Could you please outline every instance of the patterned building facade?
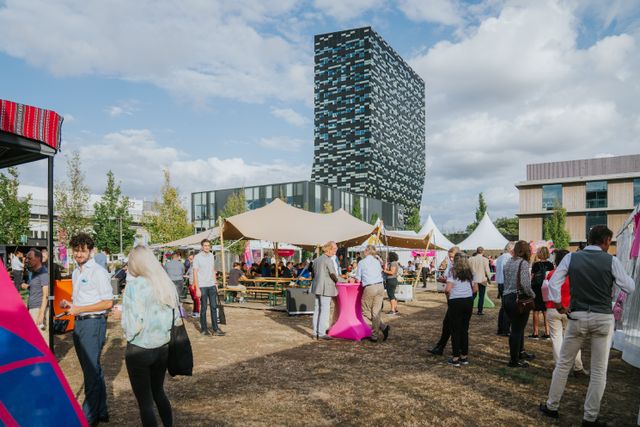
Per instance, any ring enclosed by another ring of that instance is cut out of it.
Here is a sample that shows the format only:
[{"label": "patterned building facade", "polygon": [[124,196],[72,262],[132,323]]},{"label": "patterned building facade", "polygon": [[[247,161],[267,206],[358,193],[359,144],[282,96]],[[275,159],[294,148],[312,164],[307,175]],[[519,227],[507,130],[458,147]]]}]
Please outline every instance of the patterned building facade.
[{"label": "patterned building facade", "polygon": [[399,205],[405,208],[420,206],[425,177],[425,83],[394,50],[370,27],[365,27],[315,36],[314,162],[312,172],[312,181]]}]

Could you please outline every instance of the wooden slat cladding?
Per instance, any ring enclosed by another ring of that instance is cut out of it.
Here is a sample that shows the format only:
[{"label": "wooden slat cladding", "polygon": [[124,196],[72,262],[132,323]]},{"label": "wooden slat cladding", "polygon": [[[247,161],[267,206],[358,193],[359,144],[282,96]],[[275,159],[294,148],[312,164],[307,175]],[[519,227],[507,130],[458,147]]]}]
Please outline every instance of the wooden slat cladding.
[{"label": "wooden slat cladding", "polygon": [[542,209],[542,188],[524,188],[520,189],[519,193],[520,209],[520,213],[531,213],[540,212]]},{"label": "wooden slat cladding", "polygon": [[614,182],[608,182],[608,208],[614,208],[633,209],[633,181],[629,180],[630,181]]},{"label": "wooden slat cladding", "polygon": [[537,180],[607,175],[640,172],[640,155],[630,155],[626,156],[621,156],[604,158],[577,160],[527,165],[527,181]]},{"label": "wooden slat cladding", "polygon": [[623,214],[609,214],[607,217],[607,227],[613,231],[614,239],[629,216],[628,212]]},{"label": "wooden slat cladding", "polygon": [[566,230],[570,233],[571,238],[569,239],[573,242],[586,241],[586,218],[584,214],[582,215],[568,215],[566,219]]},{"label": "wooden slat cladding", "polygon": [[542,218],[519,218],[519,239],[527,241],[537,241],[542,239]]},{"label": "wooden slat cladding", "polygon": [[568,212],[575,211],[584,210],[586,205],[586,188],[585,184],[564,184],[562,190],[563,188],[563,206]]}]

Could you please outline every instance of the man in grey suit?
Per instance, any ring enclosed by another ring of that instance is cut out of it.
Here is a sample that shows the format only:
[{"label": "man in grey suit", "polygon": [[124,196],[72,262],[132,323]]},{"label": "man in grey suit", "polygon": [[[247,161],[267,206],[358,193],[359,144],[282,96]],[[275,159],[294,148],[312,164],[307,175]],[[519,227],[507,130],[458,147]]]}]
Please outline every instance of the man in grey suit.
[{"label": "man in grey suit", "polygon": [[329,328],[330,311],[332,298],[337,296],[337,291],[336,284],[338,281],[338,276],[336,270],[336,264],[331,257],[336,254],[337,246],[336,242],[330,241],[323,245],[322,248],[324,253],[315,260],[313,264],[313,268],[314,276],[311,289],[311,293],[315,295],[315,302],[313,318],[313,334],[316,339],[330,339],[326,333]]}]

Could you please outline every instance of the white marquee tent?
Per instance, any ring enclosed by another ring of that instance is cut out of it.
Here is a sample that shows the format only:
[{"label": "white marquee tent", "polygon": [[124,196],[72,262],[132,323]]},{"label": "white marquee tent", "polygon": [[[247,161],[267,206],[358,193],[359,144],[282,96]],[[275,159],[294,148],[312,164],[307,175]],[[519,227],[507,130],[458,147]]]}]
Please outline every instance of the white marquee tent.
[{"label": "white marquee tent", "polygon": [[432,243],[441,247],[447,250],[455,245],[445,237],[440,231],[434,222],[430,214],[426,221],[420,230],[418,234],[421,235],[426,235],[433,230],[433,238]]},{"label": "white marquee tent", "polygon": [[491,220],[486,212],[484,216],[472,234],[468,236],[465,240],[458,245],[461,250],[474,250],[480,246],[487,250],[503,250],[509,241],[500,233]]}]

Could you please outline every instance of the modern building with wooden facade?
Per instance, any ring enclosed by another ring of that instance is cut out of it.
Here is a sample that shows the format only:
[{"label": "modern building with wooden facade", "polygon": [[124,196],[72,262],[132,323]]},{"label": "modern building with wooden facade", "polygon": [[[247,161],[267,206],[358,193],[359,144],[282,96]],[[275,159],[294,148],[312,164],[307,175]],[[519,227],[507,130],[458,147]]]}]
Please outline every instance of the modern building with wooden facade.
[{"label": "modern building with wooden facade", "polygon": [[527,180],[516,184],[519,191],[519,238],[528,241],[537,241],[543,239],[543,225],[545,220],[550,217],[555,206],[563,206],[567,211],[567,229],[571,236],[571,246],[575,247],[581,242],[586,242],[586,237],[589,229],[598,224],[606,224],[616,234],[634,208],[640,201],[640,155],[628,155],[624,156],[534,164],[527,165]]}]

